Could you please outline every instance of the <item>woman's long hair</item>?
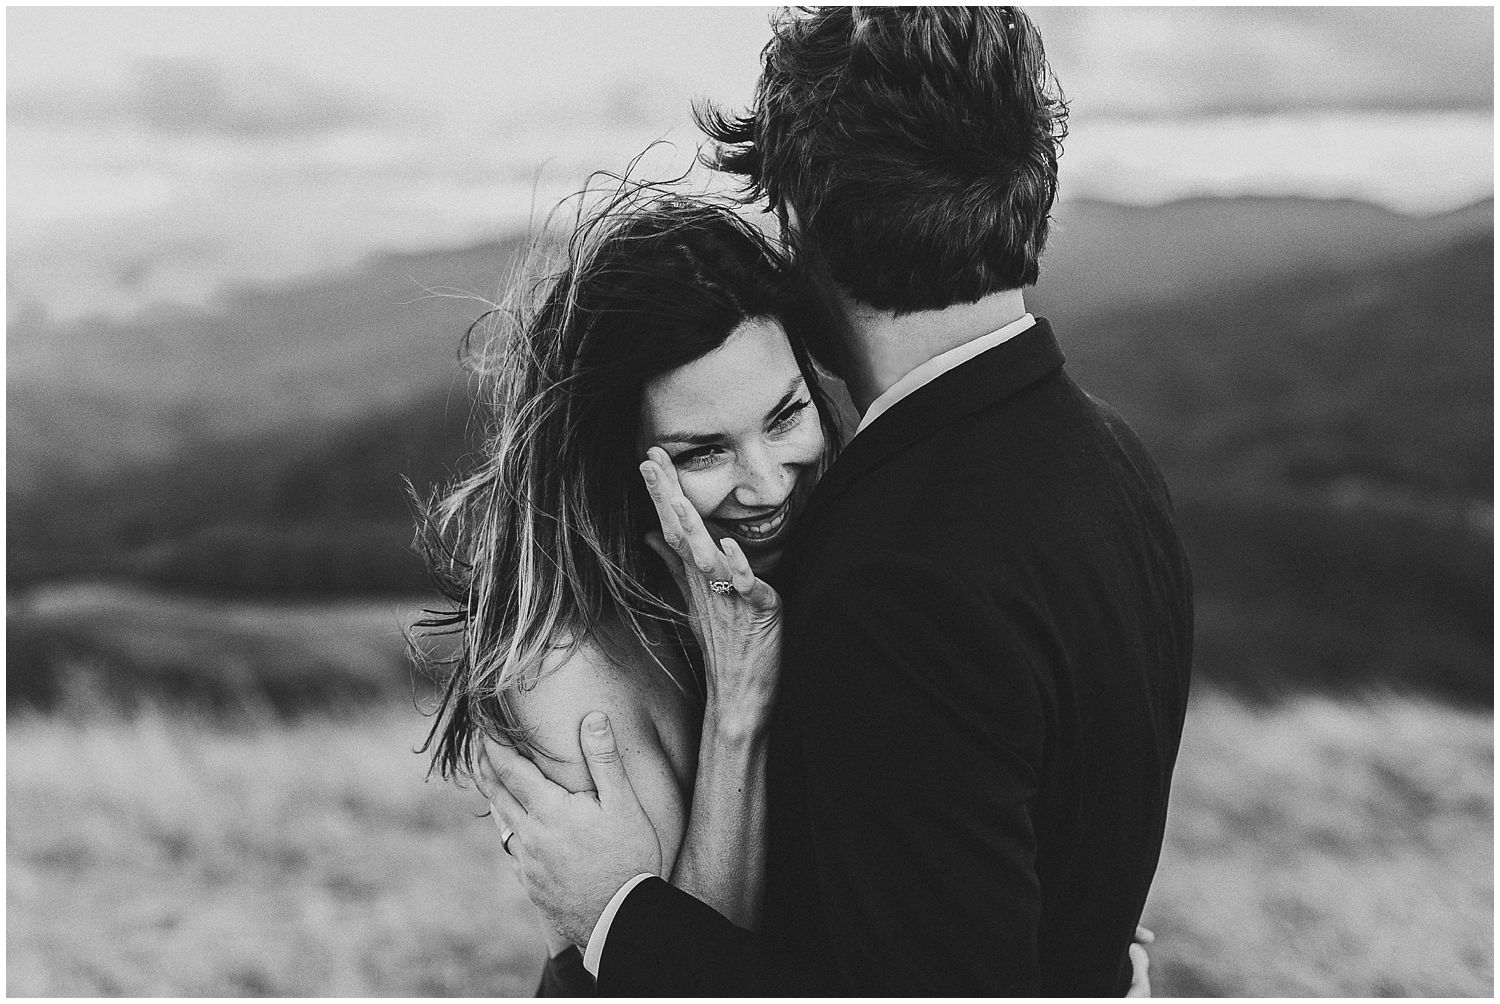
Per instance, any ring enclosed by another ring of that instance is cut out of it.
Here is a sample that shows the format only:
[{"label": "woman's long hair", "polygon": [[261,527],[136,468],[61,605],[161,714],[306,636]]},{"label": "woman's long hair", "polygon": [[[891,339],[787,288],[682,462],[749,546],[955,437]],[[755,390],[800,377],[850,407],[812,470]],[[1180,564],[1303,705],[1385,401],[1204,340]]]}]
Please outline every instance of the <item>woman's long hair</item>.
[{"label": "woman's long hair", "polygon": [[[431,633],[462,633],[456,656],[440,665],[450,671],[425,750],[445,777],[472,776],[479,736],[538,751],[505,703],[508,692],[533,686],[560,653],[587,639],[611,652],[623,626],[625,643],[650,653],[662,643],[684,646],[686,617],[665,570],[642,542],[658,521],[638,474],[638,433],[642,388],[650,379],[704,356],[749,318],[773,318],[784,326],[833,450],[838,433],[809,356],[810,342],[827,337],[832,317],[815,292],[794,273],[783,249],[725,206],[636,183],[622,183],[597,210],[580,212],[559,271],[533,283],[512,283],[512,301],[481,316],[466,336],[466,352],[480,374],[487,425],[480,462],[474,470],[419,504],[417,543],[450,610],[430,612],[416,627]],[[438,669],[417,644],[416,658]]]}]

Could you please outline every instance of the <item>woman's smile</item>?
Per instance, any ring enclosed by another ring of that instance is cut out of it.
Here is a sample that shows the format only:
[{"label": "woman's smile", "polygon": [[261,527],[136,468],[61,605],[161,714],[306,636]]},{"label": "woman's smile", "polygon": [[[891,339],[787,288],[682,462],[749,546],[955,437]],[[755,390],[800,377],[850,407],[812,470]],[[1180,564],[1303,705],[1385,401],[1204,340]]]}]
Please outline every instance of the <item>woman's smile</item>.
[{"label": "woman's smile", "polygon": [[753,318],[740,324],[714,351],[649,381],[642,392],[642,446],[661,449],[661,463],[674,466],[684,498],[705,522],[717,542],[728,536],[741,546],[756,573],[775,564],[821,468],[826,443],[817,406],[783,328],[774,318]]},{"label": "woman's smile", "polygon": [[731,519],[716,515],[708,517],[710,522],[717,525],[749,549],[761,548],[772,545],[779,545],[791,526],[792,502],[799,494],[798,489],[794,489],[778,508],[762,515],[741,519]]}]

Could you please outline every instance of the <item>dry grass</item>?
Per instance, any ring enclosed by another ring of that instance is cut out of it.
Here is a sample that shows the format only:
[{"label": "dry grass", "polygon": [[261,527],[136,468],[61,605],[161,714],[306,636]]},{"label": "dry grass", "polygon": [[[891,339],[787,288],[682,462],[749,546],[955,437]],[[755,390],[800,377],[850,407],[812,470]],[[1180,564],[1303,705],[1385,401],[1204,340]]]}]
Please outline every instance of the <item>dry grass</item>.
[{"label": "dry grass", "polygon": [[[17,995],[513,995],[531,992],[541,956],[530,909],[499,862],[490,822],[475,818],[477,799],[436,781],[424,785],[422,758],[410,754],[421,727],[410,715],[314,720],[230,732],[196,719],[146,714],[133,720],[12,719],[8,739],[8,992]],[[1189,720],[1168,842],[1146,919],[1160,935],[1153,957],[1158,994],[1490,995],[1493,981],[1492,716],[1390,698],[1358,703],[1307,698],[1261,712],[1209,693],[1198,701]]]},{"label": "dry grass", "polygon": [[1357,702],[1308,697],[1257,712],[1212,692],[1194,702],[1176,774],[1167,841],[1145,919],[1160,935],[1152,964],[1158,990],[1176,995],[1295,996],[1489,996],[1493,995],[1493,714],[1394,698]]},{"label": "dry grass", "polygon": [[423,758],[411,754],[421,728],[414,715],[347,721],[317,720],[228,734],[205,723],[150,715],[132,721],[13,720],[8,734],[8,992],[27,995],[443,995],[488,996],[530,993],[542,958],[529,905],[498,860],[492,823],[476,817],[481,801],[438,780],[423,784]]},{"label": "dry grass", "polygon": [[402,633],[424,601],[418,598],[346,599],[317,603],[238,600],[162,592],[118,582],[74,582],[38,588],[7,604],[7,693],[12,709],[51,710],[62,707],[84,712],[158,704],[194,711],[218,710],[234,716],[328,710],[377,703],[392,706],[428,688],[415,677]]}]

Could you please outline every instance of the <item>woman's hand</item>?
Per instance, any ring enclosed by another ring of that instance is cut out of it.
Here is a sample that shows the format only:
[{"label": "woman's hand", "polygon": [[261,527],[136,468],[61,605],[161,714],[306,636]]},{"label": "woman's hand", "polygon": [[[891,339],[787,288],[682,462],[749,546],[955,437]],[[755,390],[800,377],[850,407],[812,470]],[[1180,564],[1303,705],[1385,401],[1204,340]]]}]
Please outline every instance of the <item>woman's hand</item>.
[{"label": "woman's hand", "polygon": [[1126,996],[1150,998],[1151,994],[1149,975],[1149,959],[1145,946],[1154,942],[1154,932],[1141,926],[1137,926],[1133,942],[1129,948],[1133,971],[1131,985]]},{"label": "woman's hand", "polygon": [[647,543],[660,555],[675,578],[687,602],[693,631],[703,652],[708,692],[708,714],[717,716],[721,725],[759,730],[768,722],[779,674],[782,607],[778,593],[753,573],[745,555],[733,538],[725,537],[722,550],[714,543],[700,516],[682,493],[673,463],[662,448],[652,447],[640,469],[661,525],[661,532],[648,534]]}]

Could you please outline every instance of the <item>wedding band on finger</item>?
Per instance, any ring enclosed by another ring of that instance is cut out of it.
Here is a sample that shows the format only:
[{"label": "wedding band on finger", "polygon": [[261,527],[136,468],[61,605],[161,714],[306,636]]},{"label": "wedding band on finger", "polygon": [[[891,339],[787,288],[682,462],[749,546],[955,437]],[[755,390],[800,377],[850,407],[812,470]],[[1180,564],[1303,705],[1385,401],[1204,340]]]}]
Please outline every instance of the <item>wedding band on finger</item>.
[{"label": "wedding band on finger", "polygon": [[709,581],[709,586],[714,593],[722,595],[730,594],[735,592],[735,588],[731,580],[714,579]]},{"label": "wedding band on finger", "polygon": [[511,854],[508,846],[509,842],[515,835],[515,831],[508,828],[502,828],[502,848],[507,854]]}]

